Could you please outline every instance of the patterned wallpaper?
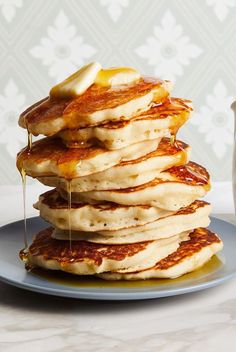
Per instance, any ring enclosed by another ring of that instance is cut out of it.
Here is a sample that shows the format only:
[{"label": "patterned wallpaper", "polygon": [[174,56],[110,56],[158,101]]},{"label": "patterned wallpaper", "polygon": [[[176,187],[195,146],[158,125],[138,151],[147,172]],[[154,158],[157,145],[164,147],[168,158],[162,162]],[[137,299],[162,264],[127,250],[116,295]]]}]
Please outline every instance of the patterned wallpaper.
[{"label": "patterned wallpaper", "polygon": [[175,84],[174,95],[193,99],[196,112],[191,121],[181,130],[180,137],[190,143],[193,149],[193,159],[208,167],[214,180],[231,180],[231,158],[233,139],[233,115],[230,109],[230,104],[235,99],[236,63],[236,0],[94,0],[0,0],[0,184],[17,184],[21,181],[15,169],[15,153],[26,144],[26,132],[17,126],[18,115],[25,107],[45,96],[52,85],[61,80],[86,62],[92,60],[100,61],[104,66],[125,65],[133,66],[148,74],[172,80]]}]

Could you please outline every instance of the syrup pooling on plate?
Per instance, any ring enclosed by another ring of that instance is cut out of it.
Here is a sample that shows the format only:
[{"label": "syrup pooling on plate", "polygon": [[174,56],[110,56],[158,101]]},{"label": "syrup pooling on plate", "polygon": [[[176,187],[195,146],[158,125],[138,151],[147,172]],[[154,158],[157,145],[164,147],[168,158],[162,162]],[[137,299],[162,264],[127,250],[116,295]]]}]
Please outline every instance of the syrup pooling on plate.
[{"label": "syrup pooling on plate", "polygon": [[193,272],[184,275],[175,279],[151,279],[147,280],[127,281],[105,281],[95,277],[79,277],[64,272],[58,271],[54,271],[52,272],[44,270],[40,268],[35,268],[31,271],[32,275],[56,284],[70,287],[83,288],[122,288],[126,289],[145,288],[145,289],[162,287],[163,286],[168,285],[172,288],[179,284],[186,282],[193,282],[207,276],[220,270],[224,263],[218,256],[214,255],[209,262],[200,268]]}]

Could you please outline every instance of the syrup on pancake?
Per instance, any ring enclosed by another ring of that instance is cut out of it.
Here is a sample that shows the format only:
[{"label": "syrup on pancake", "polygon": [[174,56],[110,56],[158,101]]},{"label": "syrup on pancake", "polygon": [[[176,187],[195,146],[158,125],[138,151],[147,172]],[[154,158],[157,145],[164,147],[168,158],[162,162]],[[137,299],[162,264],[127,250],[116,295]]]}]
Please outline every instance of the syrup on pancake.
[{"label": "syrup on pancake", "polygon": [[43,256],[44,260],[55,260],[65,265],[86,260],[92,260],[95,264],[99,266],[105,258],[120,261],[126,258],[134,255],[145,249],[152,241],[141,242],[123,245],[107,245],[83,241],[73,241],[73,246],[71,250],[69,240],[63,240],[59,241],[53,238],[52,239],[53,228],[51,227],[40,231],[36,236],[33,242],[29,248],[29,255],[34,256]]},{"label": "syrup on pancake", "polygon": [[[49,97],[42,100],[26,110],[20,116],[19,123],[21,127],[26,128],[35,135],[44,132],[45,135],[52,135],[63,129],[67,128],[71,129],[81,127],[88,125],[83,119],[84,115],[105,109],[111,109],[143,96],[153,89],[159,88],[160,92],[158,102],[159,103],[163,102],[168,97],[169,93],[165,86],[165,81],[151,78],[142,78],[136,83],[127,85],[123,85],[111,88],[109,87],[101,87],[94,84],[83,94],[73,99],[53,99]],[[40,132],[40,124],[48,124],[47,133],[44,131]]]}]

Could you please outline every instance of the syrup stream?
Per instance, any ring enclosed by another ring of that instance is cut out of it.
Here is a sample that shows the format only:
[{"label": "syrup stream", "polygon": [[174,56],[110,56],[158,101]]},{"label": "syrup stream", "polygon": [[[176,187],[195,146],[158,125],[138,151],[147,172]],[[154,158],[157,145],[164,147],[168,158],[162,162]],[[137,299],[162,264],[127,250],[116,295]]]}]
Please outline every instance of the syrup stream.
[{"label": "syrup stream", "polygon": [[71,180],[69,180],[67,181],[68,195],[68,220],[69,236],[69,243],[70,253],[72,250],[72,243],[71,226]]},{"label": "syrup stream", "polygon": [[28,137],[28,141],[27,148],[29,152],[31,151],[32,147],[32,133],[30,133],[27,129]]},{"label": "syrup stream", "polygon": [[27,227],[26,210],[26,173],[24,169],[22,168],[20,172],[22,181],[23,200],[23,205],[24,223],[24,251],[26,252],[28,248],[28,234]]},{"label": "syrup stream", "polygon": [[[24,248],[20,251],[19,255],[21,260],[27,264],[28,258],[28,246],[29,248],[28,241],[28,231],[27,226],[26,207],[26,173],[24,168],[22,167],[20,170],[21,179],[22,183],[23,205],[24,226]],[[28,131],[28,127],[27,130],[28,138],[27,149],[29,154],[32,148],[32,134]]]}]

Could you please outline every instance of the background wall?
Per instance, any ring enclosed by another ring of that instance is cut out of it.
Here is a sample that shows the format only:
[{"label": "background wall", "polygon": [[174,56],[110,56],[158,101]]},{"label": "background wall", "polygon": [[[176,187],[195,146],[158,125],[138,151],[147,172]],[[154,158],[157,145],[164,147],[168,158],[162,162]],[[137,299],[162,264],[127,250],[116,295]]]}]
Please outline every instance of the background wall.
[{"label": "background wall", "polygon": [[201,0],[195,1],[183,0],[74,0],[0,0],[0,169],[0,184],[18,184],[21,180],[15,169],[15,155],[19,149],[25,145],[27,139],[26,132],[17,126],[18,115],[25,107],[45,96],[52,85],[64,78],[86,62],[94,60],[100,61],[104,66],[127,65],[136,67],[147,74],[154,75],[173,80],[175,84],[174,95],[193,99],[196,112],[192,119],[183,129],[179,135],[193,147],[193,159],[208,167],[215,181],[226,181],[231,179],[231,157],[233,138],[233,115],[229,107],[235,97],[236,70],[236,0]]}]

